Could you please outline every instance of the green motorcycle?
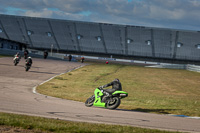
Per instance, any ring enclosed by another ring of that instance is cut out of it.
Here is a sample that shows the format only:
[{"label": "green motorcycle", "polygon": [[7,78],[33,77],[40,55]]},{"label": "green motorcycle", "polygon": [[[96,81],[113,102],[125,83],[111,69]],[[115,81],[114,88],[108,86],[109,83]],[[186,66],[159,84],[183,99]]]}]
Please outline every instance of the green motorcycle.
[{"label": "green motorcycle", "polygon": [[94,92],[94,95],[93,95],[89,98],[86,100],[85,105],[85,106],[89,107],[94,106],[98,107],[102,107],[110,109],[116,109],[120,104],[121,103],[121,99],[124,98],[128,96],[128,93],[123,91],[116,91],[104,89],[96,88]]}]

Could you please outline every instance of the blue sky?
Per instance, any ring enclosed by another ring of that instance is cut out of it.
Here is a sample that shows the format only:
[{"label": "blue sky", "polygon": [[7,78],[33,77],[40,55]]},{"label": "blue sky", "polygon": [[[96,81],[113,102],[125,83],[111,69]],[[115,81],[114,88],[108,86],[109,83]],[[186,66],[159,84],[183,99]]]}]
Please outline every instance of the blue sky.
[{"label": "blue sky", "polygon": [[38,17],[59,19],[70,20],[93,22],[109,23],[116,24],[131,25],[153,27],[160,27],[165,28],[180,29],[200,31],[200,0],[6,0],[0,0],[0,14],[14,15],[25,16]]}]

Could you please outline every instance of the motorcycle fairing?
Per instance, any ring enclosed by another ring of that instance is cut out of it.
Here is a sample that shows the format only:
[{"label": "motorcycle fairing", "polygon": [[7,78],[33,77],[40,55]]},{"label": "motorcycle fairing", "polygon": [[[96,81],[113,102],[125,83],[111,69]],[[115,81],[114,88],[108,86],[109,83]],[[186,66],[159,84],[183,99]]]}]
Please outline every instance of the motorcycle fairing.
[{"label": "motorcycle fairing", "polygon": [[103,93],[100,91],[102,90],[100,90],[97,88],[96,88],[94,93],[95,95],[95,100],[93,105],[99,107],[105,107],[105,103],[101,102],[101,96],[103,96]]},{"label": "motorcycle fairing", "polygon": [[128,93],[124,91],[114,91],[116,92],[112,93],[112,95],[119,94],[127,94],[128,96]]},{"label": "motorcycle fairing", "polygon": [[124,91],[115,91],[115,92],[111,94],[113,95],[119,95],[121,97],[119,98],[124,98],[128,96],[128,93]]}]

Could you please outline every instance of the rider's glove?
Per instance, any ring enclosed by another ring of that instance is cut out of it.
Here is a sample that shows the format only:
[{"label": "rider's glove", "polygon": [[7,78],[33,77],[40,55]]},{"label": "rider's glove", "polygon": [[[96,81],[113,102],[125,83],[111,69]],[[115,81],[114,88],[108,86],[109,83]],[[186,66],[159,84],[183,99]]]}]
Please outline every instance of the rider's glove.
[{"label": "rider's glove", "polygon": [[100,86],[99,89],[103,89],[103,86]]}]

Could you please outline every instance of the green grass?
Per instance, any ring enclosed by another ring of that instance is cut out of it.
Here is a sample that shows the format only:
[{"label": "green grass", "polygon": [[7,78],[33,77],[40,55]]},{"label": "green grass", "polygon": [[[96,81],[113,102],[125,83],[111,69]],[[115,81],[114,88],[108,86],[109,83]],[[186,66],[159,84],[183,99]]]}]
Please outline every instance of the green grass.
[{"label": "green grass", "polygon": [[12,57],[9,55],[0,55],[0,58],[7,57]]},{"label": "green grass", "polygon": [[0,127],[1,129],[1,125],[6,125],[11,127],[20,127],[23,129],[28,129],[35,132],[46,132],[65,133],[171,133],[173,132],[155,130],[151,129],[147,129],[134,127],[126,126],[113,125],[97,124],[92,124],[80,122],[73,122],[60,120],[43,118],[39,117],[35,117],[22,115],[18,115],[5,113],[0,113]]},{"label": "green grass", "polygon": [[36,88],[38,92],[43,94],[61,98],[84,102],[89,97],[93,94],[94,89],[99,86],[106,84],[111,81],[115,78],[119,78],[123,86],[123,90],[129,93],[128,97],[122,100],[122,102],[119,108],[124,109],[132,110],[155,113],[170,114],[184,115],[193,116],[200,116],[200,73],[183,70],[168,69],[148,68],[136,66],[121,65],[111,64],[100,64],[92,64],[57,77],[46,83]]}]

